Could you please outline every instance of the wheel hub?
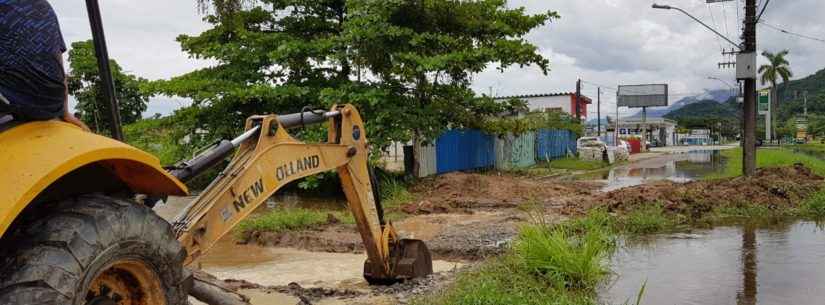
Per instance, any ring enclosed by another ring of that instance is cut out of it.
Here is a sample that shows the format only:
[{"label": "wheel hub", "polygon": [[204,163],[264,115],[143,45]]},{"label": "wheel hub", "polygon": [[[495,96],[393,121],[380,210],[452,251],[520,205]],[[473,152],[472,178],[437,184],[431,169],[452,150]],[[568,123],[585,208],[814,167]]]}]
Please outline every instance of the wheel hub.
[{"label": "wheel hub", "polygon": [[157,275],[142,262],[135,260],[128,260],[124,261],[118,261],[103,269],[95,278],[91,283],[86,298],[86,305],[166,305],[167,303]]}]

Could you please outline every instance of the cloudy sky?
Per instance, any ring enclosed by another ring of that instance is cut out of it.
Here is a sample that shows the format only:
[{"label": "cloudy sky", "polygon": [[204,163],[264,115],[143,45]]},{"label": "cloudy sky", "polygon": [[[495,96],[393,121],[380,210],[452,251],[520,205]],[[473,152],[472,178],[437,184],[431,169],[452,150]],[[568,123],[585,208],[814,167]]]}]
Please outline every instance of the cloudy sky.
[{"label": "cloudy sky", "polygon": [[[730,45],[679,12],[651,9],[651,0],[591,0],[587,1],[565,0],[510,0],[510,7],[525,6],[529,12],[557,11],[561,18],[530,33],[528,39],[539,47],[542,54],[550,60],[552,71],[546,76],[533,67],[507,69],[503,74],[492,68],[474,77],[474,88],[479,92],[492,92],[497,96],[573,91],[578,76],[585,81],[584,93],[595,98],[597,84],[605,85],[602,98],[604,109],[615,109],[615,92],[610,89],[622,84],[669,83],[672,99],[700,94],[706,90],[727,88],[720,81],[706,79],[711,76],[733,81],[734,71],[730,69],[719,70],[716,63],[734,60],[721,55],[722,48],[731,49]],[[207,28],[196,9],[194,0],[103,0],[101,4],[111,56],[117,59],[126,70],[149,79],[160,79],[182,74],[207,64],[188,58],[174,38],[181,34],[196,34]],[[825,0],[772,0],[761,20],[771,25],[809,36],[825,38],[825,25],[820,18],[825,10]],[[776,51],[787,48],[791,51],[789,58],[796,78],[805,76],[825,67],[825,52],[825,43],[784,34],[761,24],[758,28],[758,49]],[[725,34],[733,41],[738,41],[743,10],[744,0],[737,0],[709,5],[703,0],[655,0],[662,4],[678,6]],[[52,3],[60,19],[67,43],[91,38],[85,9],[81,1],[56,1]],[[148,114],[167,113],[186,102],[175,99],[152,100]]]}]

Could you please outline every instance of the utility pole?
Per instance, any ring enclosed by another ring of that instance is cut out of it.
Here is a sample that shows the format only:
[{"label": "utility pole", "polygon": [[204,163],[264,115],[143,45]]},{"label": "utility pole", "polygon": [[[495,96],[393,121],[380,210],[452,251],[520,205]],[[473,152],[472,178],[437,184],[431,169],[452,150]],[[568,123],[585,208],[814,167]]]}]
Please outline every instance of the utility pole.
[{"label": "utility pole", "polygon": [[613,143],[614,145],[619,146],[619,91],[616,91],[616,128],[614,133],[616,136]]},{"label": "utility pole", "polygon": [[[756,79],[754,74],[753,78],[749,77],[744,79],[744,92],[743,119],[744,123],[743,164],[743,175],[748,176],[754,175],[756,168],[756,137],[755,133],[756,125]],[[757,9],[756,0],[746,0],[743,38],[744,46],[743,53],[755,53],[757,48],[756,39],[756,11]]]},{"label": "utility pole", "polygon": [[578,79],[576,83],[576,90],[575,109],[575,113],[577,120],[581,120],[581,112],[580,108],[581,98],[581,79]]},{"label": "utility pole", "polygon": [[601,135],[601,122],[600,107],[600,103],[601,91],[599,86],[597,89],[597,96],[598,94],[597,101],[597,137],[600,137]]},{"label": "utility pole", "polygon": [[89,17],[94,46],[101,79],[104,99],[108,104],[110,129],[111,136],[119,141],[123,141],[124,139],[121,127],[121,121],[118,102],[115,95],[115,88],[110,66],[109,65],[109,59],[98,0],[86,0],[88,17]]}]

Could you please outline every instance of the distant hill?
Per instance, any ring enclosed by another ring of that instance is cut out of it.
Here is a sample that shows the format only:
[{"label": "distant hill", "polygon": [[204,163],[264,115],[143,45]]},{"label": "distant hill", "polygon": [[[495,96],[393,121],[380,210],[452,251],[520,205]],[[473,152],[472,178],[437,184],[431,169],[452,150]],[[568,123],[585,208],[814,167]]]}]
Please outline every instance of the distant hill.
[{"label": "distant hill", "polygon": [[803,113],[803,97],[795,98],[795,92],[808,90],[808,110],[810,114],[825,114],[825,68],[811,75],[801,79],[790,81],[787,85],[781,84],[778,85],[779,107],[779,120],[786,121],[794,116]]},{"label": "distant hill", "polygon": [[714,100],[702,100],[700,101],[691,103],[668,113],[664,117],[678,121],[681,121],[687,118],[723,119],[737,118],[737,109],[735,108],[735,104],[726,102],[725,103],[721,103]]},{"label": "distant hill", "polygon": [[[685,97],[677,101],[666,107],[656,107],[647,109],[647,117],[663,117],[667,114],[692,104],[703,101],[715,101],[718,103],[723,103],[730,99],[734,94],[729,90],[725,90],[722,89],[718,90],[707,90],[704,94],[693,96]],[[630,118],[641,117],[641,110]]]}]

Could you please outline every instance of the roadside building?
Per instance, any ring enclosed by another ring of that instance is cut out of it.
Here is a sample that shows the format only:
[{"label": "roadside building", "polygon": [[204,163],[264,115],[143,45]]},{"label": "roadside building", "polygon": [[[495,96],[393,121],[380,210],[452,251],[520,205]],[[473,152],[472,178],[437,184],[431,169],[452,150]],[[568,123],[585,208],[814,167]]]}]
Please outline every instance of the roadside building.
[{"label": "roadside building", "polygon": [[[503,101],[515,98],[525,100],[530,111],[561,111],[575,117],[576,115],[576,94],[572,92],[567,92],[565,93],[554,93],[527,95],[507,96],[494,98],[498,101]],[[579,112],[582,120],[587,119],[588,105],[592,103],[592,99],[586,96],[582,95],[579,104]]]},{"label": "roadside building", "polygon": [[[641,138],[643,130],[647,129],[647,138],[653,146],[670,146],[677,145],[676,127],[677,123],[676,121],[660,117],[654,117],[648,118],[643,122],[640,117],[624,118],[619,120],[619,128],[618,135],[620,139],[637,138]],[[612,138],[612,135],[615,135],[616,127],[615,121],[611,120],[607,126],[607,138]]]},{"label": "roadside building", "polygon": [[685,134],[677,134],[677,141],[678,145],[707,145],[712,143],[711,135],[711,131],[708,129],[692,129],[689,133]]}]

